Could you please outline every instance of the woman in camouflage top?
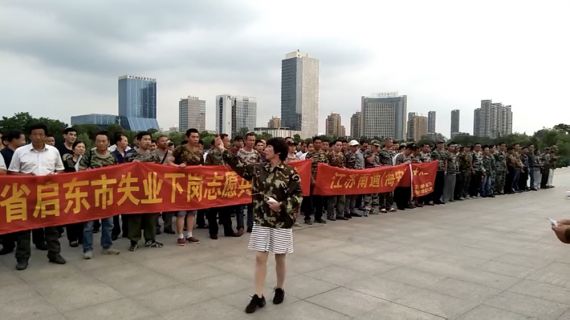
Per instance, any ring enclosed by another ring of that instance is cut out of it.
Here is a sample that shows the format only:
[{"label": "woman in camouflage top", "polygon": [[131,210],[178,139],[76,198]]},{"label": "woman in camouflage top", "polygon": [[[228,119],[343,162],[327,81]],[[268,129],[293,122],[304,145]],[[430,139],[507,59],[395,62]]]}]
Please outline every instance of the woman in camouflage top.
[{"label": "woman in camouflage top", "polygon": [[[269,251],[274,253],[276,261],[277,281],[273,303],[280,304],[284,298],[283,286],[286,270],[285,262],[286,254],[293,252],[293,237],[292,228],[295,218],[295,213],[301,204],[301,195],[300,178],[295,169],[284,163],[288,153],[288,146],[283,138],[272,138],[267,143],[264,153],[267,163],[254,165],[245,165],[227,151],[223,153],[224,160],[242,177],[252,181],[253,201],[253,207],[255,220],[248,248],[256,252],[255,287],[256,292],[246,309],[246,313],[253,313],[258,308],[265,306],[263,292]],[[225,149],[222,143],[218,143],[217,148],[221,150]]]}]

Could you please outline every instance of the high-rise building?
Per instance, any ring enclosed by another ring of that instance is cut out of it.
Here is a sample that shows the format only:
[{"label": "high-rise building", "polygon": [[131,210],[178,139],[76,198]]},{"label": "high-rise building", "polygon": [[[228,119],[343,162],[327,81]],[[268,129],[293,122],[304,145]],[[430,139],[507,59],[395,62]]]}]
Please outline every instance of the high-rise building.
[{"label": "high-rise building", "polygon": [[406,123],[407,101],[406,95],[399,96],[396,92],[380,94],[376,97],[362,97],[361,101],[362,111],[362,131],[363,135],[369,138],[378,137],[390,137],[398,140],[402,140],[406,138]]},{"label": "high-rise building", "polygon": [[291,129],[302,132],[301,136],[304,138],[310,137],[318,134],[319,83],[319,61],[297,50],[286,55],[286,58],[282,62],[281,95],[281,117],[282,125]]},{"label": "high-rise building", "polygon": [[181,98],[179,102],[179,129],[182,133],[191,128],[196,128],[199,132],[205,131],[206,100],[201,100],[197,97],[189,96],[186,98]]},{"label": "high-rise building", "polygon": [[361,122],[362,124],[361,112],[355,112],[351,117],[350,129],[350,133],[351,137],[358,139],[362,136],[362,129]]},{"label": "high-rise building", "polygon": [[157,115],[156,106],[157,96],[156,83],[155,79],[137,76],[126,75],[119,77],[118,83],[118,104],[120,125],[127,130],[136,131],[144,131],[150,129],[160,129],[156,119]]},{"label": "high-rise building", "polygon": [[510,105],[505,106],[501,103],[493,103],[492,100],[482,100],[480,108],[475,109],[474,114],[474,125],[473,134],[474,136],[494,138],[500,137],[512,134],[512,111]]},{"label": "high-rise building", "polygon": [[341,125],[340,130],[338,137],[345,137],[347,136],[346,129],[344,125]]},{"label": "high-rise building", "polygon": [[84,115],[71,116],[71,126],[89,124],[96,125],[102,127],[111,126],[109,125],[117,124],[118,120],[116,115],[102,114],[88,114]]},{"label": "high-rise building", "polygon": [[281,126],[281,118],[277,117],[272,117],[268,122],[268,128],[280,128]]},{"label": "high-rise building", "polygon": [[435,133],[436,131],[436,111],[429,111],[428,114],[428,133]]},{"label": "high-rise building", "polygon": [[252,131],[256,126],[256,117],[257,105],[255,97],[236,96],[226,95],[218,95],[216,98],[216,131],[220,133],[226,133],[234,136],[243,130]]},{"label": "high-rise building", "polygon": [[460,132],[460,110],[458,109],[456,109],[451,111],[451,125],[450,136],[453,137],[458,133]]},{"label": "high-rise building", "polygon": [[414,139],[414,133],[413,120],[416,115],[416,113],[414,112],[410,112],[408,113],[407,122],[407,140],[409,140],[413,141]]},{"label": "high-rise building", "polygon": [[341,122],[341,118],[340,114],[336,113],[332,113],[327,117],[326,122],[326,135],[328,136],[332,136],[339,137],[343,136],[341,126],[342,128]]},{"label": "high-rise building", "polygon": [[[419,115],[415,115],[412,119],[411,122],[412,122],[410,126],[412,131],[411,140],[418,142],[419,141],[426,135],[428,134],[428,117]],[[410,136],[410,133],[408,133],[408,136]]]}]

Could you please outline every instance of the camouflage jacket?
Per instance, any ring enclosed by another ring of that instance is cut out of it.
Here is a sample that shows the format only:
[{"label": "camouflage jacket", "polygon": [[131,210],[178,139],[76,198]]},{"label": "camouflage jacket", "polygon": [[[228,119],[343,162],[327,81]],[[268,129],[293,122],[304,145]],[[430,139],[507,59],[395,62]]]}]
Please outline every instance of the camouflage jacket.
[{"label": "camouflage jacket", "polygon": [[449,158],[449,153],[444,150],[440,150],[434,149],[431,154],[431,158],[434,160],[438,160],[438,171],[445,171],[448,158]]},{"label": "camouflage jacket", "polygon": [[473,152],[472,155],[472,167],[474,172],[484,172],[483,166],[483,154],[480,152]]},{"label": "camouflage jacket", "polygon": [[471,159],[471,153],[469,152],[460,152],[457,157],[458,168],[460,172],[465,173],[470,173],[471,171],[472,160]]},{"label": "camouflage jacket", "polygon": [[[62,156],[62,158],[63,164],[65,169],[63,170],[66,172],[75,172],[77,171],[76,168],[77,161],[74,160],[73,155],[74,154],[67,153]],[[80,161],[82,157],[81,157],[77,160]]]},{"label": "camouflage jacket", "polygon": [[91,149],[91,150],[86,151],[85,155],[81,159],[79,163],[79,169],[82,170],[89,168],[98,168],[116,164],[117,163],[115,158],[111,152],[108,152],[104,155],[99,154],[96,150]]},{"label": "camouflage jacket", "polygon": [[306,156],[306,160],[311,159],[312,161],[312,175],[314,179],[316,176],[317,168],[319,163],[323,163],[327,164],[328,163],[328,159],[327,155],[323,150],[319,151],[309,152]]},{"label": "camouflage jacket", "polygon": [[419,160],[422,162],[431,162],[432,160],[431,156],[431,152],[420,152],[418,156]]},{"label": "camouflage jacket", "polygon": [[247,165],[252,164],[260,164],[261,162],[261,156],[258,151],[254,149],[251,151],[246,151],[246,150],[242,148],[237,152],[237,156],[242,163]]},{"label": "camouflage jacket", "polygon": [[456,153],[448,152],[447,169],[447,173],[450,174],[456,174],[458,171],[458,166],[457,155]]},{"label": "camouflage jacket", "polygon": [[143,151],[139,148],[133,148],[131,152],[127,153],[125,157],[125,162],[135,162],[133,161],[142,162],[148,162],[161,163],[162,159],[160,157],[155,151],[151,151],[149,150]]},{"label": "camouflage jacket", "polygon": [[482,170],[486,175],[490,176],[494,176],[495,174],[495,159],[493,155],[483,155],[482,158]]},{"label": "camouflage jacket", "polygon": [[395,158],[395,165],[399,165],[405,163],[409,161],[412,162],[413,160],[413,155],[409,155],[407,156],[403,153],[398,153]]},{"label": "camouflage jacket", "polygon": [[225,163],[223,159],[223,153],[218,149],[213,149],[215,150],[210,150],[206,156],[205,164],[208,165],[224,165]]},{"label": "camouflage jacket", "polygon": [[[231,155],[228,151],[223,151],[223,160],[230,165],[237,173],[245,179],[252,181],[252,188],[253,210],[255,223],[263,227],[278,228],[292,228],[295,221],[295,214],[300,207],[302,196],[300,181],[300,177],[294,168],[282,163],[273,168],[269,163],[263,164],[244,164],[235,156]],[[271,210],[266,202],[266,197],[271,197],[281,203],[280,212],[275,212]]]},{"label": "camouflage jacket", "polygon": [[495,166],[496,172],[506,172],[507,170],[507,155],[503,152],[499,151],[494,154]]},{"label": "camouflage jacket", "polygon": [[379,164],[386,166],[392,166],[393,164],[393,158],[395,155],[395,153],[390,150],[383,149],[379,152],[378,156],[379,160]]},{"label": "camouflage jacket", "polygon": [[173,152],[174,162],[177,164],[196,165],[200,165],[204,164],[204,159],[202,151],[198,150],[191,150],[185,145],[181,145],[176,148]]},{"label": "camouflage jacket", "polygon": [[341,152],[338,153],[332,152],[328,154],[328,161],[331,166],[338,167],[342,168],[345,167],[345,157],[343,153]]},{"label": "camouflage jacket", "polygon": [[345,159],[346,167],[350,169],[358,169],[357,166],[357,161],[358,161],[356,153],[352,152],[353,151],[348,151],[345,155]]}]

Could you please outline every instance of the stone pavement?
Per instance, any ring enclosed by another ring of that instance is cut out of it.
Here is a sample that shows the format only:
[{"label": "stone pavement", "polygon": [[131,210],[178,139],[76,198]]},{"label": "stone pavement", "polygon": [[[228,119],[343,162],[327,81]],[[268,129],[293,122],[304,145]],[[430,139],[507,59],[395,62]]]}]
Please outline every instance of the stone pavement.
[{"label": "stone pavement", "polygon": [[[570,169],[556,170],[555,189],[487,199],[472,200],[366,218],[356,218],[349,222],[339,221],[322,226],[303,227],[295,232],[295,253],[289,257],[289,271],[286,283],[286,302],[281,306],[268,305],[251,316],[242,312],[252,292],[253,254],[246,249],[248,236],[237,239],[220,237],[217,241],[207,239],[204,230],[196,231],[203,243],[177,248],[174,236],[159,236],[166,245],[163,249],[141,249],[135,253],[128,252],[126,239],[115,243],[123,252],[118,256],[100,256],[98,249],[93,260],[83,261],[80,249],[72,249],[63,241],[63,254],[69,264],[62,266],[48,264],[44,253],[34,249],[28,270],[20,272],[14,270],[15,260],[13,256],[0,257],[0,320],[115,319],[278,319],[465,319],[570,319],[570,247],[557,242],[545,218],[570,216],[570,200],[564,200],[566,190],[570,190]],[[267,286],[269,299],[276,275],[269,271]],[[275,270],[273,261],[268,270]]]}]

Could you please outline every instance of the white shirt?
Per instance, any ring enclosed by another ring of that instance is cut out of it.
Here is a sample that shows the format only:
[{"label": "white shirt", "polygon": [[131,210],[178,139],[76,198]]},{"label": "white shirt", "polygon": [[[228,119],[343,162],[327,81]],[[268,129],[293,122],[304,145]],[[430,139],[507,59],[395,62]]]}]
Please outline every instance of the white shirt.
[{"label": "white shirt", "polygon": [[0,153],[0,170],[6,171],[7,169],[3,156]]},{"label": "white shirt", "polygon": [[38,176],[42,176],[59,171],[63,171],[64,169],[63,163],[58,150],[54,146],[45,145],[44,149],[38,151],[33,148],[32,143],[18,148],[14,153],[10,166],[8,170],[12,172],[16,172],[28,174],[31,173]]}]

